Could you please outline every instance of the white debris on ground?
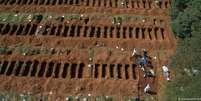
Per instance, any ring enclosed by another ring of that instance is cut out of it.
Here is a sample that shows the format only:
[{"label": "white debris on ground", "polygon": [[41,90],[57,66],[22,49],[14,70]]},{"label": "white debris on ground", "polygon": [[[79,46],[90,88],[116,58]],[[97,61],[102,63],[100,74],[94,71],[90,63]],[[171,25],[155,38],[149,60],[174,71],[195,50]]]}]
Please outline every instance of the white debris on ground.
[{"label": "white debris on ground", "polygon": [[91,66],[92,68],[92,64],[88,64],[89,69]]},{"label": "white debris on ground", "polygon": [[114,20],[113,22],[112,20],[112,24],[115,24]]},{"label": "white debris on ground", "polygon": [[124,5],[124,2],[121,2],[121,5]]},{"label": "white debris on ground", "polygon": [[83,101],[87,101],[87,98],[83,98]]},{"label": "white debris on ground", "polygon": [[106,99],[110,98],[108,97],[110,96],[106,96]]},{"label": "white debris on ground", "polygon": [[193,68],[192,67],[192,72],[194,75],[198,75],[200,72],[200,70]]},{"label": "white debris on ground", "polygon": [[193,68],[192,69],[184,68],[184,72],[189,76],[197,75],[201,72],[197,69]]},{"label": "white debris on ground", "polygon": [[66,97],[66,101],[69,101],[71,99],[68,97]]},{"label": "white debris on ground", "polygon": [[121,48],[121,51],[124,51],[124,48]]},{"label": "white debris on ground", "polygon": [[32,15],[31,14],[29,15],[28,16],[27,18],[30,23],[32,20]]},{"label": "white debris on ground", "polygon": [[23,56],[26,56],[26,53],[22,53]]},{"label": "white debris on ground", "polygon": [[25,94],[20,94],[20,97],[23,97],[24,95]]},{"label": "white debris on ground", "polygon": [[50,16],[48,16],[48,19],[52,19],[53,18],[50,14]]},{"label": "white debris on ground", "polygon": [[54,93],[51,91],[50,90],[49,95],[52,95]]},{"label": "white debris on ground", "polygon": [[63,15],[60,17],[65,18],[65,16]]},{"label": "white debris on ground", "polygon": [[192,76],[190,69],[184,68],[185,73],[186,72],[188,76]]},{"label": "white debris on ground", "polygon": [[155,4],[158,4],[159,2],[159,0],[155,0]]},{"label": "white debris on ground", "polygon": [[43,27],[41,24],[37,29],[35,33],[36,36],[38,36],[41,31]]},{"label": "white debris on ground", "polygon": [[76,96],[75,99],[79,99],[79,96]]},{"label": "white debris on ground", "polygon": [[31,95],[31,92],[26,93],[29,95]]},{"label": "white debris on ground", "polygon": [[51,28],[47,28],[46,30],[47,32],[51,30]]},{"label": "white debris on ground", "polygon": [[65,21],[69,24],[71,22],[69,21]]},{"label": "white debris on ground", "polygon": [[53,51],[54,49],[55,48],[50,48],[50,51]]},{"label": "white debris on ground", "polygon": [[118,47],[120,46],[116,46],[116,49],[120,48]]},{"label": "white debris on ground", "polygon": [[144,19],[142,21],[144,24],[146,20]]},{"label": "white debris on ground", "polygon": [[91,95],[92,94],[88,94],[89,98]]},{"label": "white debris on ground", "polygon": [[160,7],[159,6],[160,0],[156,0],[154,1],[155,3],[156,8]]},{"label": "white debris on ground", "polygon": [[94,59],[90,58],[89,57],[89,61],[92,61]]}]

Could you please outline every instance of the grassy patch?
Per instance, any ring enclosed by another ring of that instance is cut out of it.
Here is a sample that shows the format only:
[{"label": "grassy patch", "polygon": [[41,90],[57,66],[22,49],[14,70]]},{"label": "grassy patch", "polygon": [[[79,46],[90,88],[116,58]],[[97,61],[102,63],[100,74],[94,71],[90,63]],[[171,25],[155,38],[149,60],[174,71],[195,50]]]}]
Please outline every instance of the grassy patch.
[{"label": "grassy patch", "polygon": [[173,58],[172,59],[172,67],[174,67],[173,70],[175,71],[174,73],[176,77],[176,80],[169,83],[167,85],[165,88],[166,95],[165,98],[166,101],[176,101],[180,98],[197,98],[201,97],[201,92],[200,94],[201,88],[200,86],[201,82],[201,77],[200,79],[201,73],[201,67],[200,69],[201,63],[201,54],[200,49],[201,51],[201,46],[198,44],[200,41],[201,36],[199,35],[195,35],[198,36],[190,39],[186,39],[184,40],[178,45],[177,50]]},{"label": "grassy patch", "polygon": [[[19,94],[12,92],[0,92],[0,101],[37,101],[37,97],[36,97],[32,95],[24,94]],[[47,97],[46,96],[43,100],[43,101],[47,101]]]},{"label": "grassy patch", "polygon": [[24,21],[27,15],[26,14],[22,14],[10,13],[0,13],[0,22],[4,22],[13,23],[19,23]]}]

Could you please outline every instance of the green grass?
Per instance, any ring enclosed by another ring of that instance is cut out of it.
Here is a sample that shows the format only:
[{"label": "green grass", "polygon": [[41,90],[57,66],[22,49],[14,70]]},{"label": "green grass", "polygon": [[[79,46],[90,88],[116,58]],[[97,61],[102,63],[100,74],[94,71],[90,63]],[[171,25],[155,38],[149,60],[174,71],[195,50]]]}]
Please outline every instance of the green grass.
[{"label": "green grass", "polygon": [[1,72],[2,65],[1,63],[0,66],[0,70]]},{"label": "green grass", "polygon": [[[2,92],[1,90],[0,95],[0,101],[38,101],[39,97],[38,99],[36,96],[29,94],[30,95],[26,94],[20,94],[12,91],[8,91]],[[79,96],[77,100],[76,97],[77,96],[68,96],[63,99],[61,100],[63,101],[84,101],[82,100],[86,98],[86,101],[116,101],[112,98],[114,97],[108,96]],[[127,97],[126,97],[121,101],[135,101],[135,98]],[[42,99],[42,101],[48,101],[48,96],[43,96]],[[68,97],[68,100],[67,99]]]},{"label": "green grass", "polygon": [[200,85],[201,83],[201,79],[200,77],[201,75],[198,75],[190,77],[186,75],[182,75],[184,76],[180,79],[177,79],[177,80],[168,84],[167,83],[166,90],[167,95],[166,97],[166,101],[177,101],[179,97],[180,98],[200,98],[201,96],[201,92],[200,94],[201,89]]},{"label": "green grass", "polygon": [[144,16],[136,15],[134,16],[123,14],[119,15],[112,16],[112,18],[109,18],[113,20],[114,18],[118,19],[116,18],[122,19],[122,21],[127,20],[129,20],[133,21],[147,19],[152,19],[156,17]]},{"label": "green grass", "polygon": [[[0,101],[36,101],[37,99],[37,97],[30,95],[25,95],[19,94],[12,92],[0,92]],[[44,101],[47,101],[47,99],[45,100],[44,98]]]},{"label": "green grass", "polygon": [[113,49],[112,48],[108,48],[108,55],[111,56],[112,56],[112,53]]},{"label": "green grass", "polygon": [[[70,96],[66,97],[66,99],[64,100],[69,101],[73,101],[73,97],[71,96]],[[67,99],[68,97],[68,100],[65,100]]]},{"label": "green grass", "polygon": [[96,101],[114,101],[113,98],[108,96],[109,97],[103,96],[97,96],[95,100]]},{"label": "green grass", "polygon": [[[33,20],[34,15],[40,15],[37,13],[20,13],[16,14],[19,16],[15,16],[16,13],[9,13],[1,12],[0,15],[0,22],[17,23],[22,23],[28,21],[28,16],[31,15],[31,19]],[[147,19],[156,18],[154,17],[147,16],[133,15],[122,14],[116,15],[109,15],[97,14],[97,16],[93,16],[92,19],[97,20],[99,20],[101,18],[107,18],[111,19],[112,22],[115,19],[121,19],[121,21],[129,20],[133,21],[145,19],[145,18]],[[81,16],[81,14],[68,14],[58,15],[54,13],[50,13],[52,12],[43,14],[43,20],[41,21],[47,21],[49,16],[52,16],[53,21],[55,20],[56,22],[56,20],[59,16],[63,16],[64,15],[65,20],[72,20],[74,19],[79,20]]]},{"label": "green grass", "polygon": [[[79,96],[77,100],[76,97],[77,96],[67,96],[65,99],[65,100],[66,101],[84,101],[82,100],[86,99],[86,101],[113,101],[115,100],[111,97],[107,96],[94,96],[96,97],[92,96]],[[66,100],[67,99],[68,97],[68,100]]]},{"label": "green grass", "polygon": [[24,55],[28,55],[29,51],[29,48],[25,46],[22,46],[18,48],[18,50],[19,54]]},{"label": "green grass", "polygon": [[93,61],[94,55],[94,50],[93,49],[89,49],[88,52],[89,58],[92,58]]},{"label": "green grass", "polygon": [[26,19],[27,15],[28,14],[17,14],[17,17],[16,15],[15,17],[16,13],[0,13],[0,22],[5,22],[14,23],[18,23],[22,22]]},{"label": "green grass", "polygon": [[123,101],[135,101],[135,98],[129,97],[124,97]]},{"label": "green grass", "polygon": [[[201,96],[201,86],[200,88],[201,80],[201,57],[201,52],[196,50],[201,50],[200,41],[201,43],[201,36],[199,31],[198,33],[194,35],[195,36],[190,39],[186,39],[181,42],[178,44],[176,52],[172,59],[172,63],[171,67],[173,67],[174,74],[173,72],[172,75],[173,73],[176,77],[177,78],[173,81],[169,83],[168,82],[165,88],[165,100],[163,101],[178,101],[178,98],[200,98]],[[193,69],[195,69],[199,71],[199,73],[197,74],[193,73]],[[187,69],[190,71],[190,74],[184,70]]]}]

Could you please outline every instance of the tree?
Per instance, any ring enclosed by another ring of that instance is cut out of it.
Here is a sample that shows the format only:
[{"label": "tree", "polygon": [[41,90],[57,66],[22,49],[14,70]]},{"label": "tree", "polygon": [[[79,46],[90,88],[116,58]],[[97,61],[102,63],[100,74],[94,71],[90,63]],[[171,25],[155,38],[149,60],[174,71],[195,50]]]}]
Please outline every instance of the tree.
[{"label": "tree", "polygon": [[[166,101],[177,101],[179,97],[180,98],[196,98],[201,96],[200,90],[201,90],[200,86],[201,82],[201,77],[200,79],[201,73],[201,44],[200,46],[201,40],[201,0],[189,0],[188,2],[185,0],[174,0],[173,5],[172,12],[172,28],[176,36],[177,36],[184,39],[180,41],[179,41],[176,52],[172,59],[172,66],[174,69],[176,80],[170,83],[166,86]],[[189,33],[192,33],[192,37],[189,38]],[[173,12],[177,10],[177,13]],[[194,72],[198,70],[198,73]]]},{"label": "tree", "polygon": [[173,31],[178,37],[183,38],[191,36],[192,30],[192,26],[193,24],[197,24],[200,21],[201,17],[201,1],[199,0],[174,0],[173,2],[173,6],[171,12],[172,19],[172,23],[171,23]]}]

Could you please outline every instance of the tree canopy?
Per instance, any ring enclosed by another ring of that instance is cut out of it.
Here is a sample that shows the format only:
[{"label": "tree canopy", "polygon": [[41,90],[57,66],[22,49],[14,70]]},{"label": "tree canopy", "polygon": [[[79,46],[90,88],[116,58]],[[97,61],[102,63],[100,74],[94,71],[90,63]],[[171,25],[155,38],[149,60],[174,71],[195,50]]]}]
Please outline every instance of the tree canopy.
[{"label": "tree canopy", "polygon": [[172,82],[167,84],[166,89],[166,101],[178,101],[179,98],[199,98],[201,95],[200,90],[201,92],[201,86],[200,88],[201,80],[201,44],[201,0],[173,0],[173,6],[171,10],[172,23],[171,23],[173,31],[177,37],[184,39],[180,41],[179,42],[176,51],[175,55],[172,58],[172,66],[174,70],[174,73],[176,77],[176,80]]},{"label": "tree canopy", "polygon": [[[191,25],[199,25],[201,18],[201,0],[173,0],[172,8],[171,11],[172,23],[171,23],[173,31],[177,36],[181,38],[190,37],[192,34],[193,30],[196,30],[192,28],[193,26]],[[199,27],[201,28],[201,26],[196,26]]]}]

